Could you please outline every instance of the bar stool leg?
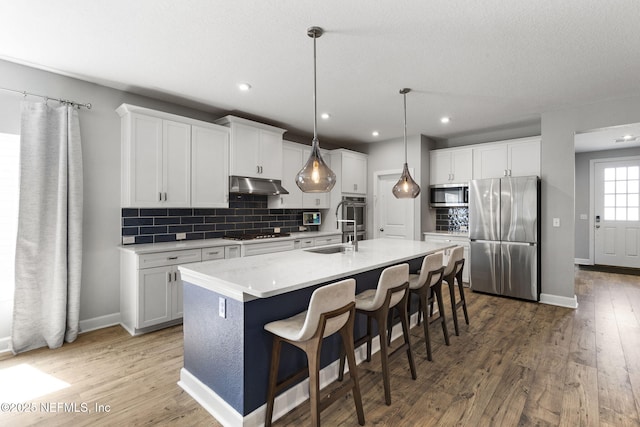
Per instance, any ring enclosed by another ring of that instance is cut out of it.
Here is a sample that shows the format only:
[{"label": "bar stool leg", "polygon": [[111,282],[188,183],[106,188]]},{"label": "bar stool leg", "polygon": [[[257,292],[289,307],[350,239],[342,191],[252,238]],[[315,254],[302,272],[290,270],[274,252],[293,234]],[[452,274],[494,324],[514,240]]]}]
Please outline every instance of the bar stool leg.
[{"label": "bar stool leg", "polygon": [[269,427],[271,426],[273,411],[277,382],[281,348],[281,340],[276,336],[274,336],[272,349],[271,362],[269,376],[269,383],[267,397],[267,402],[265,422],[265,427]]},{"label": "bar stool leg", "polygon": [[[359,425],[364,425],[365,421],[360,387],[355,358],[355,352],[353,330],[353,322],[351,319],[349,328],[343,328],[341,331],[341,335],[343,343],[343,352],[346,353],[346,357],[349,365],[349,372],[351,380],[353,383],[353,396],[357,414]],[[341,373],[344,369],[344,359],[341,359],[342,365]]]},{"label": "bar stool leg", "polygon": [[458,283],[459,291],[461,299],[461,303],[463,310],[464,315],[466,324],[469,325],[469,319],[467,310],[466,301],[464,294],[463,284],[462,279],[462,270],[461,270],[456,277]]},{"label": "bar stool leg", "polygon": [[407,291],[398,307],[400,314],[402,324],[404,340],[407,345],[407,349],[406,351],[410,367],[411,374],[413,381],[417,378],[416,370],[411,348],[409,329],[409,324],[408,319],[407,308],[408,300],[410,292]]},{"label": "bar stool leg", "polygon": [[367,316],[367,335],[369,338],[367,342],[367,351],[366,360],[367,362],[371,362],[372,350],[372,320],[370,316]]},{"label": "bar stool leg", "polygon": [[318,427],[320,426],[320,388],[319,379],[320,361],[321,341],[322,337],[320,337],[320,341],[312,340],[304,349],[308,359],[309,379],[310,408],[311,412],[311,425]]},{"label": "bar stool leg", "polygon": [[456,336],[459,336],[459,328],[458,324],[456,304],[455,297],[455,284],[454,282],[455,278],[453,275],[447,282],[449,289],[451,303],[453,320],[454,322],[454,327]]},{"label": "bar stool leg", "polygon": [[442,288],[441,284],[437,284],[433,289],[436,294],[436,301],[437,301],[440,318],[440,320],[442,327],[446,345],[449,347],[450,343],[448,331],[446,324],[445,314],[444,309],[442,293]]},{"label": "bar stool leg", "polygon": [[424,317],[423,327],[424,331],[425,341],[427,356],[427,361],[432,361],[432,350],[430,342],[429,321],[429,316],[428,318],[427,313],[429,306],[427,302],[428,298],[427,297],[426,292],[421,292],[419,296],[420,296],[420,312]]},{"label": "bar stool leg", "polygon": [[388,312],[384,311],[380,311],[376,317],[379,332],[380,350],[381,361],[386,405],[391,405],[390,384],[390,378],[387,339],[387,332],[386,328]]}]

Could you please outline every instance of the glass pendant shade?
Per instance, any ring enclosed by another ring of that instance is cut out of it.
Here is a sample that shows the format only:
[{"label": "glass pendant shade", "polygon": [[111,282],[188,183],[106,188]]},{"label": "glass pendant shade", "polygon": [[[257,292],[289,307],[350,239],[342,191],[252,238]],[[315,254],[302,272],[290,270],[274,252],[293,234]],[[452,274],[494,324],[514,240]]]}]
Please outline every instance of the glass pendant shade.
[{"label": "glass pendant shade", "polygon": [[407,163],[404,163],[403,171],[401,176],[398,182],[394,186],[392,190],[394,196],[399,199],[402,198],[416,198],[420,193],[420,188],[418,184],[413,180],[409,172]]},{"label": "glass pendant shade", "polygon": [[403,95],[404,105],[404,140],[405,160],[402,173],[398,182],[394,186],[392,190],[393,195],[398,199],[405,198],[416,198],[420,193],[420,186],[414,181],[409,172],[407,161],[407,155],[406,108],[406,94],[412,90],[406,88],[399,91]]},{"label": "glass pendant shade", "polygon": [[296,177],[296,184],[304,193],[325,193],[331,191],[335,184],[336,180],[336,175],[327,165],[322,158],[319,149],[318,141],[314,138],[312,145],[312,150],[310,156],[305,165],[298,173]]}]

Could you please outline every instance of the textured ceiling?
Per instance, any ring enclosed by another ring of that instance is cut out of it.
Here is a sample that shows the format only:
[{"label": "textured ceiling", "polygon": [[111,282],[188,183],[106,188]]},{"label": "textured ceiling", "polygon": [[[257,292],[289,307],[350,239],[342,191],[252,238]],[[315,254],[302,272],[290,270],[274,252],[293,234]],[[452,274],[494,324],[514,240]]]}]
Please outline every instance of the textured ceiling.
[{"label": "textured ceiling", "polygon": [[[541,112],[608,99],[640,95],[640,52],[635,22],[640,15],[639,0],[509,0],[460,1],[450,0],[373,1],[369,0],[185,1],[155,0],[39,1],[3,1],[0,5],[0,57],[114,87],[170,99],[187,105],[264,119],[298,134],[312,134],[312,42],[305,30],[314,24],[326,30],[318,42],[318,110],[331,113],[331,120],[319,122],[320,141],[373,142],[372,130],[379,130],[381,140],[402,136],[402,98],[397,91],[405,86],[414,89],[407,97],[408,133],[449,138],[475,131],[538,122]],[[241,94],[235,85],[249,81],[253,90]],[[441,116],[453,117],[448,126],[440,123]]]}]

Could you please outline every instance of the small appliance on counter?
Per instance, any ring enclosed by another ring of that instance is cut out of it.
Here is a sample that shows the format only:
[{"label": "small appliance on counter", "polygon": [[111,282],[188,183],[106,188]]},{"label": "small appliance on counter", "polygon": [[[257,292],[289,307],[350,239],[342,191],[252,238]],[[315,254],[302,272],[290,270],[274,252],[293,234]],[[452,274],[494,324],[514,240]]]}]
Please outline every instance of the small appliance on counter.
[{"label": "small appliance on counter", "polygon": [[317,226],[321,225],[321,213],[319,212],[303,212],[302,217],[304,227],[305,226]]}]

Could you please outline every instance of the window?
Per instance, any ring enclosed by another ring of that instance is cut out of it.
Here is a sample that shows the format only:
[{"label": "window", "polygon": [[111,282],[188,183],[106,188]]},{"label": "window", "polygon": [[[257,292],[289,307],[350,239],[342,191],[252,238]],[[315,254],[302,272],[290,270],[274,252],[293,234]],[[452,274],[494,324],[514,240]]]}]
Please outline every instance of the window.
[{"label": "window", "polygon": [[637,221],[640,219],[639,206],[639,199],[640,167],[635,166],[624,167],[604,168],[604,220],[609,221]]}]

